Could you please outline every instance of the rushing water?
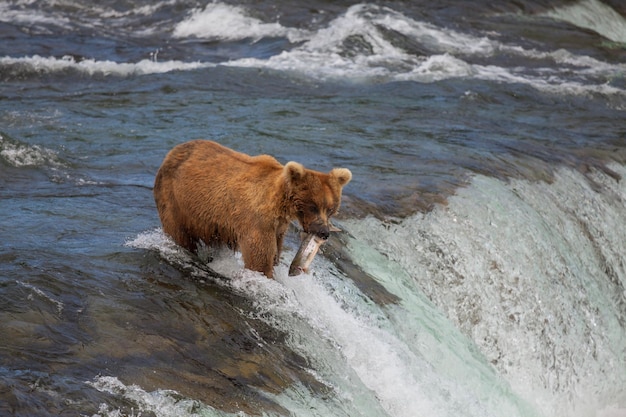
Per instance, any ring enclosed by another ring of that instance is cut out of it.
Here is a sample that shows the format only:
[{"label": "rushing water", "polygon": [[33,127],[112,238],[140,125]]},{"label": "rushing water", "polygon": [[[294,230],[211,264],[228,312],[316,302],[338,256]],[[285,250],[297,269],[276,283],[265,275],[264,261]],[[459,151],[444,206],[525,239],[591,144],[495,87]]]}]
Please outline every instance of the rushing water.
[{"label": "rushing water", "polygon": [[[361,3],[342,2],[110,1],[96,2],[9,0],[0,5],[0,415],[33,416],[83,415],[90,416],[463,416],[622,417],[626,410],[626,7],[618,0],[469,2],[459,0]],[[249,154],[266,153],[324,171],[340,165],[354,172],[337,223],[343,229],[325,245],[310,274],[289,278],[286,271],[298,245],[296,233],[290,233],[275,281],[245,270],[239,255],[228,250],[192,255],[179,248],[162,233],[152,195],[153,177],[169,148],[194,138],[209,138]]]}]

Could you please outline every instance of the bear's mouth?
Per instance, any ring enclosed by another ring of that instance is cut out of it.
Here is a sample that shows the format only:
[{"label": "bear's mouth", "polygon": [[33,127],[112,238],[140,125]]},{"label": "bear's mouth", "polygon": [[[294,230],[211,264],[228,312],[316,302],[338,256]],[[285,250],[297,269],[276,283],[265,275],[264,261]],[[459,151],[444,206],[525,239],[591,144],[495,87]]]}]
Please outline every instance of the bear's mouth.
[{"label": "bear's mouth", "polygon": [[309,227],[303,227],[305,234],[313,234],[321,239],[326,240],[330,237],[330,232],[341,232],[342,230],[338,228],[329,222],[328,224],[316,223],[310,224]]},{"label": "bear's mouth", "polygon": [[313,234],[320,238],[324,240],[326,240],[329,238],[330,234],[330,229],[326,226],[324,226],[311,232]]}]

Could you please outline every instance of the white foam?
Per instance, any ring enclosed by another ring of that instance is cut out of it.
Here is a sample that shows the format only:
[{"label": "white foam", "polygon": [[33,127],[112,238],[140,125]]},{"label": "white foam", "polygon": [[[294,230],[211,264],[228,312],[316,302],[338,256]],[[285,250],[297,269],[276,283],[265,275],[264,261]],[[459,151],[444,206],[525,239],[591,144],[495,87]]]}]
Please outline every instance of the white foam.
[{"label": "white foam", "polygon": [[23,10],[19,8],[12,8],[10,3],[1,2],[0,5],[0,21],[30,26],[35,25],[53,25],[68,29],[71,25],[70,19],[64,16],[46,14],[46,13],[37,9],[33,9]]},{"label": "white foam", "polygon": [[188,18],[176,25],[173,33],[174,37],[183,38],[192,36],[196,37],[226,40],[237,40],[249,38],[258,40],[264,37],[286,37],[292,41],[299,41],[306,32],[291,28],[284,27],[278,23],[264,23],[260,20],[250,16],[243,7],[217,3],[210,3],[203,9],[194,9]]},{"label": "white foam", "polygon": [[565,21],[579,27],[592,30],[606,38],[615,42],[626,43],[626,19],[612,8],[598,0],[582,0],[574,4],[559,7],[544,14],[547,16],[559,20]]},{"label": "white foam", "polygon": [[[626,240],[624,203],[626,198],[624,185],[599,172],[591,175],[601,190],[591,188],[583,175],[575,171],[564,169],[558,171],[552,184],[515,180],[505,184],[495,179],[477,176],[470,187],[459,191],[446,207],[439,207],[430,213],[405,219],[397,225],[383,224],[374,219],[356,222],[343,222],[353,235],[380,251],[386,258],[395,263],[479,346],[481,351],[510,383],[516,393],[531,403],[544,415],[592,416],[615,402],[623,403],[626,379],[625,342],[619,320],[619,306],[615,300],[615,279],[623,287],[626,283],[626,274],[621,259]],[[362,261],[368,271],[374,261],[364,257]],[[626,169],[617,165],[612,169],[625,176]]]},{"label": "white foam", "polygon": [[[275,269],[276,280],[271,280],[259,273],[244,269],[239,256],[227,251],[212,253],[214,260],[209,266],[230,278],[214,281],[252,300],[254,310],[243,313],[277,328],[289,335],[287,343],[310,362],[312,376],[333,390],[323,398],[306,398],[312,394],[304,387],[294,386],[273,397],[277,402],[298,415],[311,415],[311,404],[316,404],[315,409],[331,411],[337,415],[390,416],[413,416],[417,413],[438,417],[463,413],[468,416],[499,416],[502,412],[511,416],[522,415],[514,398],[510,399],[494,375],[470,353],[470,347],[458,345],[458,333],[433,309],[425,306],[426,300],[406,293],[406,287],[398,289],[411,306],[410,311],[398,306],[386,310],[367,300],[351,282],[344,279],[325,258],[318,256],[312,265],[312,274],[288,277],[288,262],[295,254],[288,248],[282,262]],[[178,248],[159,228],[141,234],[127,242],[126,246],[156,250],[170,262],[174,262],[196,276],[210,278],[188,252]],[[438,322],[430,327],[449,332],[444,336],[438,336],[419,330],[421,325],[432,320]],[[435,366],[427,355],[433,352],[442,357]]]},{"label": "white foam", "polygon": [[[484,37],[478,37],[412,19],[391,9],[367,4],[350,6],[347,11],[313,34],[302,45],[266,59],[250,58],[234,60],[224,65],[269,68],[298,74],[316,79],[358,82],[379,82],[402,81],[432,82],[454,78],[471,78],[510,84],[522,84],[552,94],[583,95],[597,94],[622,96],[626,94],[624,90],[596,80],[603,80],[626,71],[626,65],[606,63],[590,57],[576,55],[564,50],[543,52],[514,45],[509,45]],[[520,56],[531,61],[550,60],[558,64],[551,68],[517,67],[508,68],[503,66],[471,64],[470,59],[478,56],[489,57],[499,53],[505,53]],[[395,45],[381,32],[380,26],[399,33],[432,51],[431,56],[420,56]],[[345,42],[350,39],[356,39],[363,45],[362,50],[352,51],[346,49]],[[571,78],[573,66],[579,77]]]},{"label": "white foam", "polygon": [[[46,31],[46,27],[57,27],[67,30],[71,30],[77,27],[92,28],[100,27],[109,30],[114,29],[124,31],[135,26],[133,24],[143,17],[150,16],[156,13],[163,7],[176,4],[179,0],[167,0],[125,9],[113,8],[91,2],[89,3],[73,2],[71,6],[71,18],[61,4],[53,4],[52,8],[33,7],[33,1],[28,0],[11,2],[0,2],[0,21],[18,24],[32,29],[34,26],[39,33]],[[155,31],[153,27],[142,25],[141,29],[136,34],[151,34]]]},{"label": "white foam", "polygon": [[[198,249],[197,256],[190,253],[177,244],[159,227],[155,229],[142,232],[135,237],[126,241],[124,245],[128,247],[151,250],[159,253],[161,257],[188,272],[190,276],[202,282],[207,280],[222,285],[231,285],[219,277],[235,277],[255,273],[251,271],[245,270],[240,253],[224,248],[211,248],[201,245]],[[212,262],[207,262],[210,257]],[[263,275],[258,274],[265,279]]]},{"label": "white foam", "polygon": [[[123,398],[136,404],[137,410],[133,409],[133,415],[141,416],[143,412],[160,417],[180,417],[201,415],[211,417],[221,417],[234,416],[245,417],[246,413],[229,414],[215,409],[199,401],[185,398],[175,391],[162,389],[151,392],[147,392],[137,385],[126,385],[117,378],[110,376],[99,376],[86,383],[102,392],[108,393]],[[110,406],[105,403],[101,403],[98,412],[91,417],[120,417],[126,415],[124,411]]]},{"label": "white foam", "polygon": [[[626,91],[616,87],[603,83],[597,84],[572,81],[561,75],[558,70],[550,69],[546,68],[530,72],[522,68],[511,69],[490,65],[486,66],[478,65],[472,65],[472,73],[474,78],[489,81],[493,81],[512,84],[526,85],[537,90],[553,94],[580,96],[589,96],[595,94],[623,96],[626,95]],[[588,69],[589,75],[598,75],[599,71]]]},{"label": "white foam", "polygon": [[48,57],[43,57],[35,54],[34,56],[17,58],[11,57],[4,57],[0,58],[0,65],[25,65],[29,70],[39,72],[59,72],[69,70],[74,70],[91,75],[97,74],[106,76],[110,75],[125,76],[163,73],[180,70],[193,70],[201,68],[215,67],[216,64],[196,62],[185,62],[173,60],[168,61],[156,62],[155,60],[145,59],[135,63],[120,63],[112,61],[99,61],[91,59],[87,59],[80,61],[76,61],[73,57],[67,56],[62,58]]},{"label": "white foam", "polygon": [[[316,32],[301,46],[272,57],[266,60],[250,58],[233,61],[228,65],[250,67],[264,67],[304,74],[308,76],[320,79],[346,79],[357,81],[370,79],[389,80],[398,70],[398,65],[404,68],[413,66],[419,58],[406,53],[390,44],[384,37],[378,35],[376,28],[368,13],[379,9],[375,6],[363,5],[357,5],[349,8],[345,14],[338,17],[330,23],[328,27],[320,29]],[[351,36],[361,37],[371,48],[371,53],[343,54],[342,43]]]},{"label": "white foam", "polygon": [[[429,366],[423,359],[416,356],[399,340],[391,333],[374,325],[365,317],[355,314],[355,310],[345,310],[343,306],[321,286],[313,281],[309,275],[301,277],[282,279],[282,283],[292,290],[292,295],[297,301],[299,312],[331,339],[349,366],[367,388],[374,392],[383,410],[390,416],[413,416],[417,414],[435,416],[446,415],[448,405],[438,394],[433,386],[441,385],[441,381],[424,381],[434,377],[428,370]],[[419,374],[414,372],[415,369],[423,369]]]},{"label": "white foam", "polygon": [[146,231],[139,234],[135,237],[126,241],[124,246],[135,248],[153,250],[159,252],[165,259],[179,260],[187,258],[191,258],[186,253],[183,248],[179,246],[168,236],[163,232],[161,228],[157,228],[152,230]]},{"label": "white foam", "polygon": [[[396,417],[421,415],[446,416],[463,414],[467,416],[534,415],[513,397],[484,363],[476,367],[477,362],[466,346],[459,344],[458,335],[450,325],[440,320],[437,325],[438,330],[446,333],[443,341],[419,327],[426,321],[434,320],[440,314],[424,305],[425,299],[402,292],[411,307],[411,312],[400,306],[390,306],[385,310],[367,300],[351,282],[342,278],[325,258],[315,258],[314,273],[291,277],[287,276],[287,264],[278,266],[275,271],[276,281],[268,280],[259,274],[247,272],[233,279],[231,286],[254,300],[257,311],[252,315],[290,334],[287,343],[310,361],[319,380],[334,388],[335,398],[326,400],[327,408],[336,400],[342,411],[339,415],[390,416]],[[288,402],[294,407],[290,391],[277,396],[280,403]],[[442,358],[436,367],[425,353],[434,353]],[[422,308],[426,308],[429,314],[425,317]],[[441,372],[441,367],[447,367],[448,372]],[[305,409],[301,415],[308,415]]]},{"label": "white foam", "polygon": [[389,8],[373,8],[369,5],[361,5],[356,8],[364,8],[367,13],[371,18],[372,23],[376,25],[381,25],[398,32],[414,40],[430,49],[443,53],[466,55],[479,55],[488,56],[493,54],[499,48],[499,43],[486,37],[478,37],[456,31],[449,28],[441,28],[429,23],[418,21],[405,16]]},{"label": "white foam", "polygon": [[178,3],[178,0],[165,0],[148,4],[134,8],[130,8],[125,10],[121,10],[105,8],[95,4],[90,4],[87,6],[91,13],[105,19],[112,19],[110,18],[118,19],[127,17],[142,16],[151,16],[161,8],[168,5],[174,5]]},{"label": "white foam", "polygon": [[62,167],[63,165],[54,151],[37,145],[30,145],[9,141],[0,135],[0,155],[6,162],[15,167],[42,166],[48,166],[54,168]]},{"label": "white foam", "polygon": [[[201,9],[193,9],[187,18],[177,24],[172,33],[176,38],[197,37],[223,40],[260,39],[266,37],[287,37],[290,41],[302,44],[266,59],[246,58],[226,62],[221,65],[274,69],[319,80],[383,83],[393,81],[433,82],[455,78],[466,78],[525,85],[550,94],[624,96],[626,91],[605,81],[626,72],[626,64],[612,64],[587,56],[580,56],[564,50],[539,51],[512,44],[505,44],[485,36],[476,36],[413,19],[389,8],[366,4],[353,5],[323,28],[314,32],[282,26],[279,22],[266,23],[250,15],[244,7],[214,2]],[[60,58],[34,56],[21,58],[9,57],[0,58],[0,65],[24,65],[32,71],[51,72],[74,70],[88,74],[128,76],[215,67],[214,63],[173,61],[158,62],[154,59],[147,59],[134,63],[122,63],[89,59],[77,62],[73,57]],[[509,67],[492,65],[471,64],[471,60],[477,56],[490,57],[502,53],[522,57],[531,61],[528,66]],[[431,53],[428,57],[415,52],[402,50],[402,41],[393,43],[381,28],[400,34],[414,44],[423,46]],[[148,16],[167,2],[123,12]],[[601,15],[608,21],[625,21],[607,12],[605,5]],[[599,7],[597,0],[589,0],[572,7]],[[550,60],[556,64],[538,69],[533,62]],[[568,16],[576,13],[565,7],[553,12]],[[7,19],[11,18],[13,12],[5,8]],[[155,28],[144,28],[146,34]],[[350,46],[351,42],[361,45],[361,49],[357,46]],[[113,16],[122,19],[127,16]]]},{"label": "white foam", "polygon": [[626,408],[618,406],[619,405],[612,405],[608,406],[596,413],[596,417],[626,417]]}]

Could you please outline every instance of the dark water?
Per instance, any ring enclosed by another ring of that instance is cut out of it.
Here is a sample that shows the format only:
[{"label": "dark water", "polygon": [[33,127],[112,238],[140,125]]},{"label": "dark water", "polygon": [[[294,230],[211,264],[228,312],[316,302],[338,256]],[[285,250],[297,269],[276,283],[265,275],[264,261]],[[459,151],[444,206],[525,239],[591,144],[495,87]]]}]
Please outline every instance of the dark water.
[{"label": "dark water", "polygon": [[[91,3],[10,1],[0,4],[0,273],[0,415],[177,416],[184,415],[405,416],[624,416],[626,411],[626,188],[623,177],[626,173],[626,7],[619,1],[403,2],[276,2],[108,1]],[[275,282],[244,270],[238,254],[217,252],[213,264],[178,248],[162,234],[152,195],[153,178],[166,152],[178,143],[195,138],[208,138],[249,154],[266,153],[324,171],[339,165],[353,172],[338,222],[346,232],[333,238],[314,262],[312,274],[288,279],[286,271],[299,242],[291,234]]]}]

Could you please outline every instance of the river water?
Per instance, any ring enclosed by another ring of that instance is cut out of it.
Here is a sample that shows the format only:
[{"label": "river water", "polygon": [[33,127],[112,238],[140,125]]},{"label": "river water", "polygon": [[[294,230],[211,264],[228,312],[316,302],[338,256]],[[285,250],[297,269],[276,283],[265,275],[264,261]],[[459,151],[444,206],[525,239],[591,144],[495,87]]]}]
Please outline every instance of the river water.
[{"label": "river water", "polygon": [[[626,262],[626,7],[618,0],[466,2],[462,1],[300,2],[103,0],[99,2],[11,0],[0,3],[0,410],[2,416],[474,416],[613,417],[626,415]],[[273,281],[244,269],[239,254],[228,251],[186,253],[162,233],[152,194],[154,176],[165,154],[176,144],[195,138],[211,139],[248,154],[266,153],[320,170],[346,166],[354,173],[336,222],[341,228],[314,261],[311,274],[288,278],[287,268],[299,244],[294,230],[287,239],[284,256]]]}]

